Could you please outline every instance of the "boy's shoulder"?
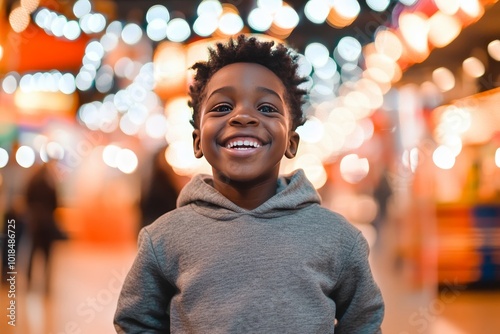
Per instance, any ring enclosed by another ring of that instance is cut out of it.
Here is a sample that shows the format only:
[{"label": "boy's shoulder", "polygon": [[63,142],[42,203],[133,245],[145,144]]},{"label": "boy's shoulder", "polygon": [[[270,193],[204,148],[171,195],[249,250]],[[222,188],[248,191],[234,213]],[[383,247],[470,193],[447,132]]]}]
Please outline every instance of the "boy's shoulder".
[{"label": "boy's shoulder", "polygon": [[328,230],[336,234],[340,234],[345,236],[349,236],[355,238],[361,231],[353,224],[349,221],[341,214],[328,208],[321,205],[313,205],[306,213],[309,217],[311,223],[322,226]]},{"label": "boy's shoulder", "polygon": [[190,206],[182,206],[174,209],[165,213],[159,217],[151,224],[146,227],[150,230],[154,230],[160,228],[160,229],[165,227],[176,222],[181,222],[189,217],[193,216],[193,210],[188,207]]},{"label": "boy's shoulder", "polygon": [[[312,203],[312,204],[302,208],[297,208],[290,210],[296,212],[291,215],[300,220],[306,225],[312,225],[321,226],[356,234],[360,231],[341,214],[317,203]],[[198,216],[203,216],[198,210],[199,203],[193,202],[188,205],[177,207],[177,208],[162,215],[151,224],[147,228],[150,232],[177,227],[180,225],[184,225],[188,222],[192,222],[197,219]],[[275,219],[282,219],[289,222],[288,218],[281,217]]]}]

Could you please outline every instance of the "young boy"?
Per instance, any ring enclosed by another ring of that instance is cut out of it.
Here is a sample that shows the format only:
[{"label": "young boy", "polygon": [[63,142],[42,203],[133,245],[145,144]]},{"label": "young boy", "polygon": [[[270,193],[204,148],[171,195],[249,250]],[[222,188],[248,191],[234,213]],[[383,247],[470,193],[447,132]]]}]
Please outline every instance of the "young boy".
[{"label": "young boy", "polygon": [[195,157],[205,157],[212,167],[213,176],[198,175],[181,191],[177,209],[166,214],[140,232],[138,255],[124,283],[114,321],[117,332],[122,333],[308,333],[379,333],[384,311],[383,299],[370,271],[367,244],[361,233],[342,217],[320,206],[320,197],[300,169],[288,177],[278,177],[281,157],[294,158],[300,139],[295,129],[304,122],[301,106],[305,92],[297,87],[304,80],[297,75],[296,57],[284,46],[242,36],[211,49],[209,61],[195,64],[196,74],[190,92],[194,128],[193,135]]}]

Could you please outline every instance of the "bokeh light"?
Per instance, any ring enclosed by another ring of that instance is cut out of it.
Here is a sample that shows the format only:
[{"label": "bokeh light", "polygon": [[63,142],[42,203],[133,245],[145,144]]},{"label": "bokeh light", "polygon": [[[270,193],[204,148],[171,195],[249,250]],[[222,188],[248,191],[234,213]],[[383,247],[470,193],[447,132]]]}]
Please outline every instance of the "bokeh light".
[{"label": "bokeh light", "polygon": [[490,56],[497,61],[500,61],[500,40],[497,39],[489,43],[487,49]]},{"label": "bokeh light", "polygon": [[436,12],[429,20],[429,31],[428,36],[429,40],[434,46],[439,47],[443,47],[447,45],[453,41],[460,33],[462,27],[460,22],[457,18],[453,16],[447,15],[441,12]]},{"label": "bokeh light", "polygon": [[448,69],[444,67],[442,67],[435,69],[432,73],[432,78],[437,87],[438,87],[444,92],[448,91],[454,88],[455,86],[455,77],[453,73]]},{"label": "bokeh light", "polygon": [[9,17],[9,22],[12,28],[15,32],[19,33],[25,30],[28,26],[31,20],[30,18],[30,14],[25,8],[21,7],[17,7],[10,12]]},{"label": "bokeh light", "polygon": [[116,157],[116,165],[119,170],[126,174],[130,174],[134,172],[137,168],[138,164],[138,159],[136,155],[132,150],[128,149],[122,149],[117,152]]},{"label": "bokeh light", "polygon": [[102,152],[102,158],[105,164],[109,166],[109,167],[116,168],[117,166],[117,156],[121,149],[118,145],[110,144],[105,147]]},{"label": "bokeh light", "polygon": [[342,158],[340,165],[340,170],[342,178],[347,182],[353,184],[358,183],[367,176],[370,168],[368,158],[361,158],[356,154],[348,154]]},{"label": "bokeh light", "polygon": [[232,35],[236,34],[242,30],[244,26],[243,20],[241,18],[238,14],[232,12],[229,12],[222,14],[219,21],[219,28],[221,32],[227,35]]},{"label": "bokeh light", "polygon": [[9,160],[9,155],[7,151],[3,148],[0,147],[0,168],[2,168],[6,166]]},{"label": "bokeh light", "polygon": [[122,40],[127,44],[132,45],[134,45],[138,43],[142,37],[143,33],[142,29],[141,28],[138,24],[134,23],[129,23],[124,26],[124,27],[121,33]]},{"label": "bokeh light", "polygon": [[271,26],[273,22],[273,17],[271,13],[263,9],[263,8],[258,7],[253,9],[252,10],[249,14],[248,21],[249,26],[253,29],[257,30],[258,31],[267,31]]},{"label": "bokeh light", "polygon": [[478,58],[474,57],[469,57],[463,61],[462,65],[464,72],[468,74],[470,76],[475,78],[479,78],[485,74],[485,66]]},{"label": "bokeh light", "polygon": [[446,146],[442,145],[438,147],[437,147],[433,153],[432,158],[435,165],[440,168],[446,170],[451,169],[455,164],[455,156],[451,149]]},{"label": "bokeh light", "polygon": [[306,4],[304,8],[304,13],[307,18],[312,22],[317,24],[321,24],[325,22],[325,21],[328,16],[330,9],[330,5],[328,0],[309,0]]},{"label": "bokeh light", "polygon": [[190,35],[191,34],[191,30],[189,24],[184,19],[180,18],[175,18],[168,22],[167,27],[167,38],[172,41],[175,42],[182,42],[186,40]]},{"label": "bokeh light", "polygon": [[31,147],[25,145],[21,146],[20,146],[16,152],[16,160],[19,165],[24,168],[30,168],[35,162],[36,157],[35,152]]}]

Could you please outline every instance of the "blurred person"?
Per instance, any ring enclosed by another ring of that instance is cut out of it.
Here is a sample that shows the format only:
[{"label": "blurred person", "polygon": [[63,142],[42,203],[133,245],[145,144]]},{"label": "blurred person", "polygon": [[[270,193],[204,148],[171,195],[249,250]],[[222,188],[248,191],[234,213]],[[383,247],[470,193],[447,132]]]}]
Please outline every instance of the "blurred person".
[{"label": "blurred person", "polygon": [[166,160],[165,155],[166,146],[156,152],[153,156],[151,170],[147,184],[147,186],[143,189],[140,201],[140,208],[142,217],[141,222],[141,228],[150,224],[162,215],[176,208],[176,203],[179,192],[177,181],[178,178],[172,168]]},{"label": "blurred person", "polygon": [[51,258],[54,242],[67,239],[66,235],[59,227],[56,221],[55,212],[58,206],[58,198],[55,174],[56,170],[54,165],[58,162],[56,160],[52,160],[47,163],[43,164],[36,169],[27,183],[25,194],[26,210],[26,219],[30,250],[28,259],[27,278],[28,289],[33,285],[32,273],[34,265],[34,259],[39,253],[42,257],[43,261],[43,286],[45,294],[50,292]]},{"label": "blurred person", "polygon": [[196,158],[205,157],[212,167],[212,175],[196,175],[179,194],[178,207],[141,230],[138,253],[126,278],[120,295],[114,320],[117,333],[345,333],[379,333],[384,313],[384,303],[379,289],[373,278],[368,260],[368,244],[361,232],[340,215],[321,206],[319,194],[301,169],[289,175],[279,176],[280,164],[284,156],[290,159],[298,152],[299,136],[295,129],[306,121],[301,108],[306,92],[298,86],[306,80],[298,75],[297,55],[283,45],[241,35],[225,44],[218,43],[206,62],[198,62],[193,67],[196,73],[190,94],[193,111],[193,145]]},{"label": "blurred person", "polygon": [[[25,228],[24,209],[25,211],[24,198],[24,188],[28,174],[28,170],[22,167],[11,156],[6,166],[0,169],[0,216],[2,220],[1,224],[2,244],[2,278],[6,277],[8,261],[8,251],[9,247],[7,242],[8,224],[9,221],[14,221],[15,231],[15,238],[14,249],[16,253],[16,258],[21,259],[21,241],[24,240]],[[15,142],[11,152],[15,152],[18,146]],[[2,279],[2,283],[5,284],[6,280]]]},{"label": "blurred person", "polygon": [[385,167],[382,172],[378,175],[373,192],[374,199],[377,201],[378,207],[377,214],[373,223],[377,231],[380,232],[381,228],[388,218],[388,213],[389,205],[393,192],[392,188],[389,182],[389,172]]},{"label": "blurred person", "polygon": [[377,214],[373,222],[378,236],[389,218],[389,214],[390,204],[393,198],[394,192],[391,177],[394,179],[392,171],[395,161],[394,157],[396,150],[396,146],[394,140],[394,134],[395,124],[388,113],[379,111],[374,114],[372,118],[376,132],[371,139],[371,163],[370,174],[373,190],[373,196],[378,205]]}]

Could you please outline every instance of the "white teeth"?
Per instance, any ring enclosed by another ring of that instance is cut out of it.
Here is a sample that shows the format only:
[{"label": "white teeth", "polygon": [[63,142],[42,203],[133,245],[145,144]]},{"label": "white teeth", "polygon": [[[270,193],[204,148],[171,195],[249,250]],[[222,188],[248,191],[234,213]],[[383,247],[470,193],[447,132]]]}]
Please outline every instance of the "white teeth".
[{"label": "white teeth", "polygon": [[240,140],[236,141],[230,142],[226,145],[226,148],[231,149],[229,148],[244,149],[248,149],[252,147],[255,148],[261,147],[259,143],[255,141],[245,140]]}]

